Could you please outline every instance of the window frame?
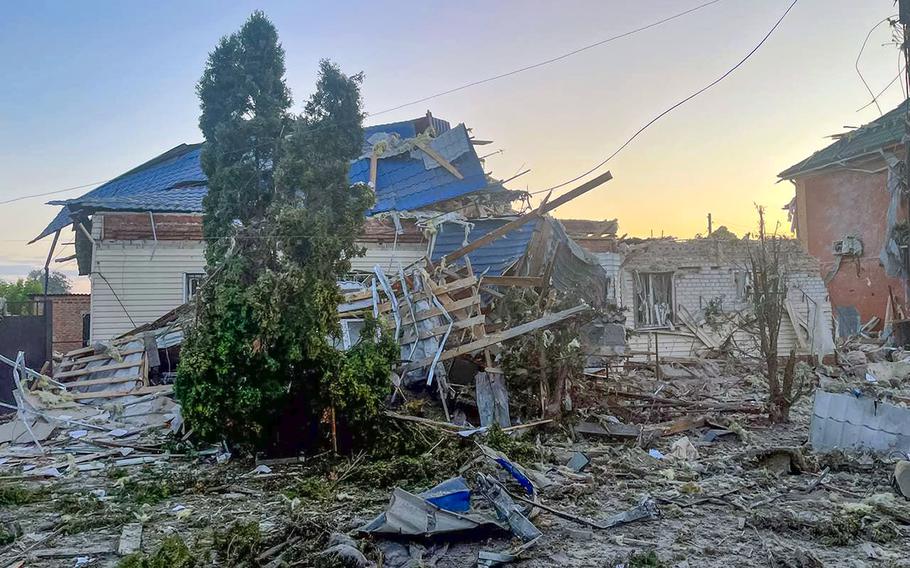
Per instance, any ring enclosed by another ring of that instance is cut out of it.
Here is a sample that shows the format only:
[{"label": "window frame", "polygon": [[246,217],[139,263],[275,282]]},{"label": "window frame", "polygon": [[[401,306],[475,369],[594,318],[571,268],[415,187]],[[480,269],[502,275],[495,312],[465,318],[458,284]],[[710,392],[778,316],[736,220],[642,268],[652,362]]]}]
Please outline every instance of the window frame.
[{"label": "window frame", "polygon": [[[677,308],[676,301],[675,271],[634,271],[633,276],[633,323],[635,329],[673,329],[675,324]],[[650,310],[653,310],[654,294],[653,278],[656,276],[669,276],[669,306],[670,312],[664,324],[651,324],[640,321],[640,295],[642,278],[647,277],[649,286],[650,295],[649,302],[651,306]]]},{"label": "window frame", "polygon": [[[183,272],[183,302],[186,303],[190,301],[207,275],[203,272],[199,273],[193,272]],[[193,290],[191,290],[191,282],[196,280],[197,282]]]}]

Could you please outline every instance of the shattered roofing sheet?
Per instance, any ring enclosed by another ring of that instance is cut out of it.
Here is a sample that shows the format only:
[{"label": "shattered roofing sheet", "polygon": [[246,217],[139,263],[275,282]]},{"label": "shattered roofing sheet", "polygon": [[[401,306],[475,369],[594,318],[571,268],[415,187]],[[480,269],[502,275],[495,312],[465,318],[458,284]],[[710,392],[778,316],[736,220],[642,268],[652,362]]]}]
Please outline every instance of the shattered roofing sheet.
[{"label": "shattered roofing sheet", "polygon": [[[446,156],[458,156],[449,161],[462,174],[463,180],[458,178],[419,150],[420,158],[413,158],[410,152],[379,160],[377,166],[377,203],[371,213],[395,210],[414,210],[439,202],[462,196],[486,188],[488,184],[482,165],[471,144],[463,124],[436,137],[430,144],[433,149]],[[353,163],[350,172],[351,183],[368,183],[370,178],[370,158],[363,158]]]},{"label": "shattered roofing sheet", "polygon": [[[65,206],[34,241],[72,224],[71,212],[79,206],[98,210],[127,210],[181,212],[202,212],[207,180],[200,163],[201,144],[183,144],[75,199],[49,202]],[[371,214],[393,210],[413,210],[488,188],[487,178],[463,124],[448,130],[448,123],[434,118],[434,125],[444,131],[429,143],[432,148],[447,158],[464,178],[459,179],[422,151],[418,149],[378,161],[377,172],[377,203]],[[369,182],[371,161],[367,158],[353,162],[349,175],[352,183]],[[366,130],[373,135],[386,127],[407,132],[407,124],[414,131],[414,121],[372,127]]]},{"label": "shattered roofing sheet", "polygon": [[[485,271],[487,276],[500,276],[525,254],[534,232],[541,220],[537,219],[522,226],[468,255],[471,261],[474,273],[479,275]],[[460,249],[464,244],[464,226],[454,223],[446,223],[441,226],[437,235],[432,257],[432,261],[438,261],[441,257]],[[468,242],[472,242],[514,219],[513,218],[472,220],[474,226],[468,237]],[[465,260],[459,259],[457,264],[463,264]]]},{"label": "shattered roofing sheet", "polygon": [[877,120],[845,134],[832,144],[810,156],[806,160],[794,165],[777,175],[785,179],[794,177],[808,171],[871,153],[893,145],[899,143],[907,130],[905,118],[910,100],[909,99]]}]

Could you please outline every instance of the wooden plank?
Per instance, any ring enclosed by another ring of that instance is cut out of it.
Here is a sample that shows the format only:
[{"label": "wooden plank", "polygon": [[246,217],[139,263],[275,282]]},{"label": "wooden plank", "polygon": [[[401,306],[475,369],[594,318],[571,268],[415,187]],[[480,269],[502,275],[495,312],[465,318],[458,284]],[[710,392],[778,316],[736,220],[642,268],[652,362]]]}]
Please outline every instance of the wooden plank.
[{"label": "wooden plank", "polygon": [[[530,332],[539,329],[547,327],[591,309],[586,303],[578,306],[542,317],[536,320],[507,329],[444,352],[439,357],[439,362],[447,360],[482,349],[491,345],[499,343]],[[405,372],[426,367],[432,363],[435,358],[431,356],[411,363],[405,368]]]},{"label": "wooden plank", "polygon": [[67,388],[98,385],[101,384],[113,384],[131,382],[140,382],[144,380],[142,376],[138,375],[128,375],[130,376],[116,377],[111,377],[95,379],[88,379],[80,381],[69,382],[65,383]]},{"label": "wooden plank", "polygon": [[[432,289],[432,295],[439,296],[444,294],[448,294],[460,291],[474,286],[477,282],[476,277],[470,277],[464,279],[438,286]],[[423,291],[410,294],[412,303],[430,299],[431,295],[429,291]],[[403,302],[400,302],[401,305],[407,305]]]},{"label": "wooden plank", "polygon": [[415,139],[414,144],[421,150],[428,154],[432,159],[438,163],[458,179],[464,179],[464,177],[456,167],[447,160],[428,144],[426,144],[419,140]]},{"label": "wooden plank", "polygon": [[437,295],[455,292],[475,285],[477,283],[477,279],[474,275],[440,285],[437,285],[431,282],[430,285],[432,292]]},{"label": "wooden plank", "polygon": [[[117,360],[110,351],[109,352],[104,354],[88,356],[75,359],[66,359],[60,363],[59,367],[70,367],[79,364],[84,364],[89,362],[105,360]],[[120,357],[126,357],[126,356],[144,352],[144,349],[133,349],[130,350],[119,352]]]},{"label": "wooden plank", "polygon": [[376,190],[377,177],[378,165],[378,157],[375,152],[370,155],[370,171],[369,184],[371,189],[375,192]]},{"label": "wooden plank", "polygon": [[599,186],[612,179],[612,175],[609,171],[558,197],[551,202],[545,201],[536,209],[488,233],[482,237],[455,251],[443,257],[441,264],[450,263],[478,249],[511,232],[521,226],[535,219],[540,217],[559,206]]},{"label": "wooden plank", "polygon": [[529,277],[507,276],[485,276],[482,282],[486,285],[505,286],[511,287],[536,288],[543,286],[543,277]]},{"label": "wooden plank", "polygon": [[172,385],[155,386],[143,387],[122,392],[116,391],[103,391],[87,393],[71,393],[71,397],[75,400],[80,400],[98,398],[111,398],[127,396],[138,396],[148,394],[152,394],[163,393],[168,394],[174,391]]},{"label": "wooden plank", "polygon": [[[485,320],[485,316],[479,315],[468,319],[455,321],[452,328],[453,331],[471,328],[476,325],[482,325]],[[448,329],[448,324],[444,324],[428,330],[421,331],[419,335],[419,340],[421,340],[445,334]],[[400,344],[407,344],[414,341],[414,334],[411,332],[400,339]]]},{"label": "wooden plank", "polygon": [[709,348],[718,349],[721,343],[701,329],[700,329],[692,316],[684,306],[678,306],[678,313],[680,319],[689,330],[703,343]]},{"label": "wooden plank", "polygon": [[[480,297],[475,296],[454,302],[445,309],[449,312],[467,308],[475,305],[479,305],[480,301]],[[415,316],[416,321],[422,321],[431,317],[441,316],[443,312],[438,308],[434,307],[429,309],[418,312]],[[410,313],[405,305],[402,311],[402,316],[405,316]]]},{"label": "wooden plank", "polygon": [[53,377],[57,380],[70,377],[80,376],[93,373],[113,370],[126,369],[140,366],[142,363],[142,359],[132,362],[125,362],[80,369],[58,373]]}]

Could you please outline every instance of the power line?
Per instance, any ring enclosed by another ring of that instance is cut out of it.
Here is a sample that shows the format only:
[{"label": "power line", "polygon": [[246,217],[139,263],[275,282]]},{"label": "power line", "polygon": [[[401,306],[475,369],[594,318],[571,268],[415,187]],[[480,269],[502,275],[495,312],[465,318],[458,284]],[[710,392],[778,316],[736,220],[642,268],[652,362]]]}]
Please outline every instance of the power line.
[{"label": "power line", "polygon": [[906,65],[900,68],[898,73],[878,94],[873,96],[872,100],[863,106],[859,108],[856,112],[860,112],[864,110],[875,103],[878,107],[878,99],[887,91],[902,77],[906,70]]},{"label": "power line", "polygon": [[716,79],[673,105],[656,116],[640,128],[615,151],[593,167],[578,176],[546,189],[531,193],[533,195],[551,191],[573,183],[595,172],[606,164],[624,149],[649,127],[674,110],[705,92],[725,79],[752,57],[764,44],[783,21],[799,0],[793,0],[781,17],[775,23],[756,46],[743,58],[739,62]]},{"label": "power line", "polygon": [[[476,86],[494,81],[557,62],[594,48],[635,34],[658,26],[718,3],[724,0],[711,0],[697,6],[634,29],[596,42],[546,60],[483,79],[477,80],[386,109],[373,113],[365,113],[367,117],[377,116],[398,110]],[[23,200],[66,192],[107,183],[110,179],[78,186],[13,198],[4,201],[0,201],[0,205],[7,204]],[[325,128],[336,127],[344,123],[333,123],[302,129],[298,132],[318,131]],[[246,151],[269,144],[274,144],[273,140],[267,143],[251,146]]]},{"label": "power line", "polygon": [[541,67],[563,60],[583,52],[616,40],[624,38],[671,21],[722,1],[723,0],[711,0],[692,8],[643,26],[596,42],[557,56],[535,63],[483,79],[477,80],[427,96],[374,113],[370,113],[369,116],[376,116],[418,104],[443,96],[521,73]]},{"label": "power line", "polygon": [[856,59],[855,62],[855,69],[861,81],[872,98],[872,102],[876,105],[881,117],[883,113],[881,108],[877,101],[877,97],[872,90],[862,73],[859,66],[860,60],[863,53],[872,34],[878,27],[887,22],[891,22],[891,19],[897,15],[892,15],[876,23],[868,32],[862,44]]},{"label": "power line", "polygon": [[0,201],[0,205],[4,205],[22,200],[40,197],[62,193],[99,185],[112,180],[104,180],[66,188],[41,193],[22,196],[17,197],[2,201]]}]

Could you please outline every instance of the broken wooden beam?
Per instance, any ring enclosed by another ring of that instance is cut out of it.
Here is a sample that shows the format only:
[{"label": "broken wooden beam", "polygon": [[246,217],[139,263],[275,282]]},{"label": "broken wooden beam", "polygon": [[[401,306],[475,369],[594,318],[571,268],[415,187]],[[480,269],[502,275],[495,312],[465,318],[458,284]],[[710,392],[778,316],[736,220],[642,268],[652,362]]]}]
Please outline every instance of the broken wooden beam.
[{"label": "broken wooden beam", "polygon": [[550,211],[571,200],[598,187],[612,179],[612,175],[609,171],[558,197],[551,202],[545,200],[538,208],[507,223],[463,247],[444,256],[441,260],[442,264],[450,263],[502,237],[529,222],[544,215]]},{"label": "broken wooden beam", "polygon": [[[585,304],[581,305],[551,314],[546,315],[536,320],[510,328],[446,351],[439,355],[438,362],[440,362],[477,351],[494,344],[500,343],[527,333],[550,326],[592,309]],[[431,356],[406,365],[405,372],[426,367],[434,362],[435,357]]]}]

